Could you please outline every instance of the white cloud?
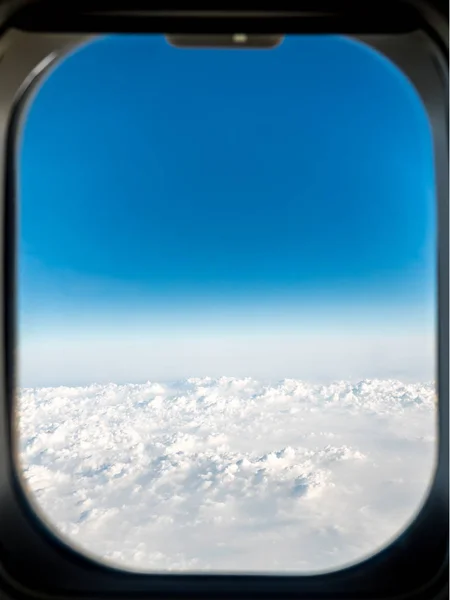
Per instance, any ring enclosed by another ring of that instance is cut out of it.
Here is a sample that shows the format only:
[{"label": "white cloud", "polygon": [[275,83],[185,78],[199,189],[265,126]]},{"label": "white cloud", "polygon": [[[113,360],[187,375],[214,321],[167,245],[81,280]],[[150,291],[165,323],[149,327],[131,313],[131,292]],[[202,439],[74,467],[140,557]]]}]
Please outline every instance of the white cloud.
[{"label": "white cloud", "polygon": [[158,383],[22,389],[19,397],[20,457],[26,484],[45,518],[76,547],[121,567],[140,570],[285,571],[311,572],[336,568],[361,559],[379,549],[400,532],[416,514],[431,481],[435,455],[435,393],[433,384],[403,384],[393,380],[313,385],[290,379],[268,385],[250,378],[188,379],[171,385]]}]

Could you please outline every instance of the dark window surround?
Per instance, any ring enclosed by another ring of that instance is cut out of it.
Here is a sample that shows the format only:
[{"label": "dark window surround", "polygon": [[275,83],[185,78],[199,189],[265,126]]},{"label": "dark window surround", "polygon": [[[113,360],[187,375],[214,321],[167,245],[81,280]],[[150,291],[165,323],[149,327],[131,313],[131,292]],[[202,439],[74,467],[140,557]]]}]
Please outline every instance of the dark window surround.
[{"label": "dark window surround", "polygon": [[[3,155],[0,183],[2,189],[3,267],[2,311],[3,359],[0,363],[3,384],[0,388],[0,587],[9,597],[107,597],[128,598],[134,596],[212,598],[244,597],[349,598],[431,598],[448,585],[447,559],[448,545],[448,334],[449,330],[448,273],[449,262],[448,161],[448,17],[419,2],[390,2],[388,6],[371,2],[302,3],[302,14],[272,11],[269,16],[183,16],[155,15],[144,2],[109,3],[107,15],[104,2],[22,2],[15,3],[25,7],[15,13],[13,1],[0,6],[0,19],[4,19],[3,36],[0,41],[0,133]],[[87,37],[83,34],[126,31],[159,32],[249,32],[350,33],[379,49],[408,75],[418,90],[428,111],[433,129],[438,197],[439,328],[437,333],[439,356],[439,457],[432,489],[418,517],[389,547],[357,565],[327,574],[310,576],[140,575],[112,569],[84,557],[56,538],[37,517],[25,496],[14,466],[13,405],[15,333],[15,221],[16,217],[14,165],[15,143],[23,108],[40,78],[63,53]],[[20,31],[7,31],[12,27]]]}]

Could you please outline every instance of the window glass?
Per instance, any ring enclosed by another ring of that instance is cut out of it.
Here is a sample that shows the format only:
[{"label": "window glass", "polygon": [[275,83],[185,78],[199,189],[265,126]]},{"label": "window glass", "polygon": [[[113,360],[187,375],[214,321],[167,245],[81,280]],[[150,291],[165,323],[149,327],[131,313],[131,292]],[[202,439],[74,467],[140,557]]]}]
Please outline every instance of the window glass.
[{"label": "window glass", "polygon": [[50,528],[78,550],[110,564],[142,572],[179,571],[310,573],[335,569],[364,559],[392,541],[417,514],[433,475],[436,438],[436,212],[432,139],[427,114],[413,85],[392,63],[365,45],[339,36],[289,36],[272,50],[181,49],[170,46],[163,36],[109,36],[89,43],[63,59],[43,81],[26,111],[18,151],[19,227],[18,414],[20,466],[29,499]]}]

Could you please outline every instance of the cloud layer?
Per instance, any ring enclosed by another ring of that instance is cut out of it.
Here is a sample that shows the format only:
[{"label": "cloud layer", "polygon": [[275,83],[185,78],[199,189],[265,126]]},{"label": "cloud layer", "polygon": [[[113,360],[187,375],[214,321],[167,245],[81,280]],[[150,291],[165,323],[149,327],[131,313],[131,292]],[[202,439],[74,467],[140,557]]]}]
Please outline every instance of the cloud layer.
[{"label": "cloud layer", "polygon": [[435,457],[436,401],[434,383],[406,384],[393,380],[367,380],[354,384],[343,381],[324,386],[291,379],[268,383],[248,378],[187,379],[169,385],[157,383],[21,389],[18,401],[20,462],[27,488],[41,515],[60,536],[82,551],[116,566],[136,570],[316,572],[333,569],[358,561],[378,550],[405,528],[418,511],[432,477]]}]

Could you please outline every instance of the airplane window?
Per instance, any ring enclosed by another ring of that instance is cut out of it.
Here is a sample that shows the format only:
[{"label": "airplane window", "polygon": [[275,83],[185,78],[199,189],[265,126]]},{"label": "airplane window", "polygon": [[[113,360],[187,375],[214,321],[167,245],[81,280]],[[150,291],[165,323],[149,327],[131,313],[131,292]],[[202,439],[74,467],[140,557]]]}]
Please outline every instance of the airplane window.
[{"label": "airplane window", "polygon": [[21,476],[32,505],[51,530],[82,553],[123,569],[145,572],[309,573],[336,570],[374,554],[398,536],[417,515],[432,480],[436,447],[436,216],[432,138],[428,116],[411,82],[387,59],[363,43],[341,36],[288,36],[273,49],[183,49],[170,45],[164,36],[114,35],[96,39],[63,59],[45,78],[29,104],[23,124],[18,160],[20,218],[17,411]]}]

